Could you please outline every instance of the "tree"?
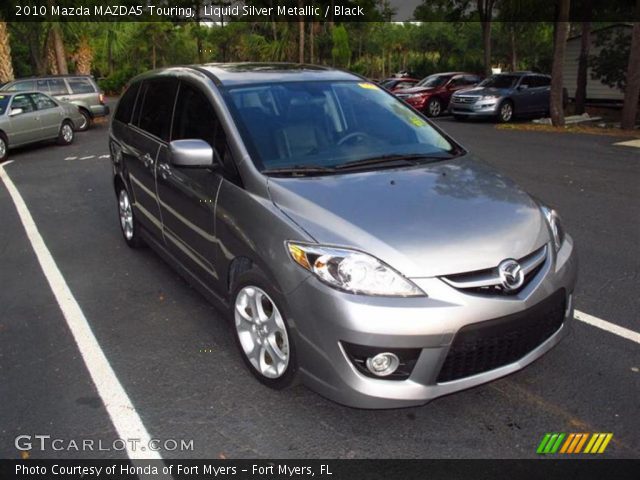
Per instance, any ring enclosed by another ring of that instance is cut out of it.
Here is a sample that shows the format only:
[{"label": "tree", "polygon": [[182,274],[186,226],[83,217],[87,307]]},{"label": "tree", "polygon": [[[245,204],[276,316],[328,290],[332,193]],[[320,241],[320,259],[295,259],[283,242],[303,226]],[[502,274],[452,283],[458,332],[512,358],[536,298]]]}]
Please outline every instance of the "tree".
[{"label": "tree", "polygon": [[334,65],[342,67],[347,66],[350,58],[351,53],[349,45],[348,34],[343,24],[333,28],[332,34],[333,46],[331,52]]},{"label": "tree", "polygon": [[496,0],[477,0],[477,9],[480,19],[482,29],[482,33],[484,57],[484,65],[485,75],[489,76],[492,72],[491,53],[491,33],[493,10]]},{"label": "tree", "polygon": [[10,40],[6,22],[0,20],[0,83],[11,81],[14,79],[14,73],[11,53]]},{"label": "tree", "polygon": [[550,99],[550,108],[552,124],[555,126],[564,126],[563,64],[569,25],[570,0],[558,0],[558,11],[555,24],[554,49],[552,68],[552,73]]},{"label": "tree", "polygon": [[586,94],[588,78],[587,77],[588,73],[589,53],[591,41],[591,20],[593,5],[593,0],[586,0],[584,5],[581,38],[581,45],[578,65],[575,98],[575,114],[582,114],[585,110]]},{"label": "tree", "polygon": [[[299,46],[298,63],[304,63],[305,57],[304,53],[305,49],[305,20],[303,15],[299,15]],[[304,7],[304,0],[298,0],[298,6],[301,11]]]},{"label": "tree", "polygon": [[629,130],[634,128],[635,123],[638,110],[638,105],[640,98],[640,0],[636,0],[636,6],[634,18],[635,21],[633,26],[626,80],[624,102],[622,114],[621,127]]}]

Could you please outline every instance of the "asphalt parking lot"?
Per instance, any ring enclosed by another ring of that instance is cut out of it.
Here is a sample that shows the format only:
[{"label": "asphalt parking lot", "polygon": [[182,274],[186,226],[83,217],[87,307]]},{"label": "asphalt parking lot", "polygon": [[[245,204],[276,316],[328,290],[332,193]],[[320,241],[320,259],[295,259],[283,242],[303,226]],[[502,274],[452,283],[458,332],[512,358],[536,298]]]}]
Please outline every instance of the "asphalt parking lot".
[{"label": "asphalt parking lot", "polygon": [[[78,135],[72,146],[43,145],[12,152],[4,169],[23,199],[39,232],[113,370],[148,433],[156,439],[193,439],[193,450],[160,452],[167,458],[531,458],[545,432],[613,432],[613,439],[604,457],[637,458],[640,454],[640,344],[610,331],[575,320],[570,336],[543,358],[519,372],[489,384],[442,398],[420,408],[378,411],[357,410],[337,405],[300,385],[278,393],[259,385],[244,367],[224,318],[151,250],[131,251],[121,238],[111,180],[106,123]],[[612,145],[622,139],[604,136],[504,131],[487,122],[457,123],[446,117],[437,122],[469,149],[519,182],[529,192],[558,209],[577,246],[581,270],[575,300],[576,310],[639,333],[640,329],[640,149]],[[19,435],[49,435],[53,438],[102,440],[106,446],[119,436],[105,405],[114,400],[100,395],[41,268],[5,183],[0,182],[0,457],[20,458],[13,440]],[[125,458],[124,451],[48,450],[32,450],[31,458]]]}]

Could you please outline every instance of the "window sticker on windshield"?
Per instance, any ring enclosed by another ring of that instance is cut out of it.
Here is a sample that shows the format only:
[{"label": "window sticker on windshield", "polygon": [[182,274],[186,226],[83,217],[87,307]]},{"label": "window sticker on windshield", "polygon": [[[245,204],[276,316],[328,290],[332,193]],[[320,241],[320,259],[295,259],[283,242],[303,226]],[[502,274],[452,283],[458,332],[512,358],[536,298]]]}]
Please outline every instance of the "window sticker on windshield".
[{"label": "window sticker on windshield", "polygon": [[362,82],[357,84],[362,88],[367,89],[378,90],[379,88],[375,85],[371,83]]},{"label": "window sticker on windshield", "polygon": [[418,116],[413,115],[409,117],[409,121],[414,125],[418,127],[421,127],[426,126],[426,122],[418,117]]}]

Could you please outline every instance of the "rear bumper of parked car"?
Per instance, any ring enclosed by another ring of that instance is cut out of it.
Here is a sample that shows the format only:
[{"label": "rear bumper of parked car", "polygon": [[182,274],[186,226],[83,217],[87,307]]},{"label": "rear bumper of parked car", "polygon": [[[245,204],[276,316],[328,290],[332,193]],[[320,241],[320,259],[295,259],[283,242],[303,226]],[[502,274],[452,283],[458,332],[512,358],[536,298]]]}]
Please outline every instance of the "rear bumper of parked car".
[{"label": "rear bumper of parked car", "polygon": [[473,104],[464,104],[450,103],[449,110],[451,114],[456,115],[474,116],[478,117],[485,116],[493,116],[497,114],[499,101],[495,100],[489,101],[479,101]]},{"label": "rear bumper of parked car", "polygon": [[[349,294],[332,289],[311,276],[287,296],[289,321],[294,327],[301,374],[305,383],[323,395],[345,405],[361,408],[391,408],[421,405],[435,398],[478,385],[517,371],[537,359],[557,344],[566,333],[573,315],[572,294],[576,280],[577,266],[572,239],[568,237],[558,253],[547,258],[543,267],[523,290],[512,296],[472,294],[458,290],[438,278],[411,279],[429,296],[408,298],[373,297]],[[364,358],[382,352],[392,352],[399,356],[405,377],[382,379],[367,373]],[[511,358],[507,363],[495,365],[495,356],[502,349],[506,349],[502,358]],[[514,351],[518,358],[513,358],[514,341],[526,342],[526,350]],[[538,341],[531,345],[532,331]]]},{"label": "rear bumper of parked car", "polygon": [[94,117],[99,117],[108,116],[110,112],[110,109],[108,105],[98,104],[100,105],[92,105],[88,108],[90,108],[91,115]]}]

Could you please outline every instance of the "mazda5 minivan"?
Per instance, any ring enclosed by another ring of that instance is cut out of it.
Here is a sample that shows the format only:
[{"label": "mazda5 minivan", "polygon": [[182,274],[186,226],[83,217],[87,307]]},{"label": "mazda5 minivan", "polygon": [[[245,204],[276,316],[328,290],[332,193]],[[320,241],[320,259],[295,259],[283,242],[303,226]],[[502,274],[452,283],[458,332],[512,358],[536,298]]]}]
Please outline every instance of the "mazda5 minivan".
[{"label": "mazda5 minivan", "polygon": [[251,373],[266,386],[280,389],[300,380],[321,394],[345,405],[367,408],[389,408],[424,404],[433,398],[478,385],[521,369],[547,352],[563,338],[573,315],[572,294],[577,277],[573,239],[564,231],[556,212],[523,192],[517,185],[482,162],[419,113],[383,89],[355,75],[322,67],[288,64],[213,64],[156,70],[133,79],[117,106],[109,138],[120,227],[127,245],[152,247],[227,315],[241,355]]}]

